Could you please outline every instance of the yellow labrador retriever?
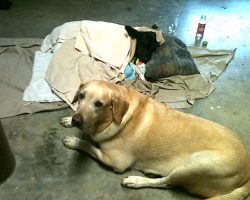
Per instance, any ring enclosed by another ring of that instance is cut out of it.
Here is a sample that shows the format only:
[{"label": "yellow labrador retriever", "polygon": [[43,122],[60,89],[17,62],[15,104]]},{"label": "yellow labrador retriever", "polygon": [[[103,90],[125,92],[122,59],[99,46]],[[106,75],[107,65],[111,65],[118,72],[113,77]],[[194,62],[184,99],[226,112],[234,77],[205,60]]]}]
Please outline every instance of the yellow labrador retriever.
[{"label": "yellow labrador retriever", "polygon": [[88,153],[105,164],[111,167],[117,172],[123,172],[129,168],[134,168],[147,173],[160,175],[160,178],[153,178],[138,176],[130,176],[122,180],[122,185],[127,187],[136,188],[148,187],[167,188],[178,185],[183,187],[189,192],[214,200],[240,200],[246,198],[250,192],[250,158],[246,149],[236,136],[228,129],[216,123],[188,114],[175,110],[148,97],[132,89],[122,86],[108,83],[101,81],[93,81],[85,84],[81,84],[75,97],[74,101],[78,101],[78,108],[72,117],[64,117],[61,122],[65,127],[76,126],[83,130],[89,130],[90,137],[94,142],[99,144],[98,148],[89,142],[75,137],[67,137],[63,139],[64,145],[69,148],[82,150]]}]

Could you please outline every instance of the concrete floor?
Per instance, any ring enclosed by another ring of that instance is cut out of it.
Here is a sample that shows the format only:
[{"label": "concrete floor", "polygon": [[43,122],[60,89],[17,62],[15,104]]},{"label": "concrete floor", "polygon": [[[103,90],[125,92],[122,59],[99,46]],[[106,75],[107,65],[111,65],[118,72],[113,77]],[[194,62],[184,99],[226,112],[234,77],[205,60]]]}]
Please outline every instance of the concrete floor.
[{"label": "concrete floor", "polygon": [[[171,16],[180,15],[177,31],[177,36],[189,45],[193,45],[197,23],[200,15],[205,14],[208,20],[204,39],[208,41],[208,48],[223,48],[230,49],[237,48],[236,55],[228,67],[215,83],[216,89],[208,98],[197,101],[192,109],[185,109],[184,111],[209,119],[224,125],[236,131],[250,150],[250,106],[249,102],[250,96],[250,47],[249,43],[250,25],[249,13],[250,5],[249,0],[192,0],[188,1],[182,0],[129,0],[125,1],[105,0],[71,0],[45,0],[41,1],[35,0],[13,0],[13,5],[9,11],[0,10],[0,37],[33,37],[44,38],[55,27],[65,22],[86,19],[107,21],[135,26],[145,25],[150,26],[156,22],[163,31],[167,30],[168,25],[172,20]],[[9,200],[51,200],[55,199],[66,200],[72,199],[105,200],[117,199],[150,200],[154,199],[181,200],[198,199],[179,190],[144,189],[136,190],[120,187],[120,180],[125,176],[140,173],[132,170],[120,175],[113,172],[83,153],[66,149],[62,144],[61,139],[67,135],[80,135],[79,131],[75,128],[71,129],[64,129],[59,123],[60,118],[73,113],[70,109],[53,112],[46,112],[30,115],[23,115],[5,119],[1,119],[17,162],[14,173],[9,180],[0,186],[0,199]]]}]

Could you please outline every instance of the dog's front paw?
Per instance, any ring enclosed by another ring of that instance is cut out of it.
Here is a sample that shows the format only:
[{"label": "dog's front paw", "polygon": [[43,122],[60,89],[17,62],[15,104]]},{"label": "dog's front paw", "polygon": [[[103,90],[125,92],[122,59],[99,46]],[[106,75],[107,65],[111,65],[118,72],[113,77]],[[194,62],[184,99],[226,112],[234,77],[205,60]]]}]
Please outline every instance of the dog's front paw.
[{"label": "dog's front paw", "polygon": [[63,117],[60,122],[63,126],[67,128],[72,127],[73,127],[72,122],[72,117]]},{"label": "dog's front paw", "polygon": [[80,139],[76,137],[72,137],[68,136],[70,137],[64,137],[62,140],[63,143],[65,147],[69,148],[70,149],[80,149],[81,147],[81,139]]},{"label": "dog's front paw", "polygon": [[123,186],[133,188],[138,188],[145,187],[145,183],[147,182],[147,178],[139,176],[129,176],[125,178],[124,178],[121,183],[122,185]]}]

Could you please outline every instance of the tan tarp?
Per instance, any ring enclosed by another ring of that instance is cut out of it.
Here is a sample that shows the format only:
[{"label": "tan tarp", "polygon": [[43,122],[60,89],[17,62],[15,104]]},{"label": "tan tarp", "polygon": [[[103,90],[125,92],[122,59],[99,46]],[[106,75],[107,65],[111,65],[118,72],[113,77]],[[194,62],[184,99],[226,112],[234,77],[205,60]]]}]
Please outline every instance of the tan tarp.
[{"label": "tan tarp", "polygon": [[23,99],[23,93],[30,81],[32,73],[32,69],[34,56],[34,52],[40,49],[41,39],[20,39],[0,38],[0,118],[15,116],[20,114],[27,113],[32,113],[47,110],[54,110],[64,108],[69,106],[64,103],[41,103],[25,102],[21,99]]},{"label": "tan tarp", "polygon": [[[88,73],[80,70],[89,68],[89,67],[81,68],[77,65],[86,62],[97,62],[90,59],[84,61],[83,57],[79,60],[73,60],[79,58],[76,54],[71,58],[68,55],[60,55],[63,51],[57,51],[53,58],[61,58],[52,63],[49,70],[56,72],[50,78],[57,81],[50,84],[58,86],[66,90],[62,91],[60,96],[66,98],[65,94],[70,94],[67,98],[69,103],[72,99],[73,95],[78,85],[79,80],[104,79],[121,84],[128,85],[145,94],[153,97],[160,101],[165,102],[176,108],[184,108],[192,106],[194,99],[207,97],[213,91],[214,87],[212,81],[214,81],[226,67],[235,54],[234,50],[212,50],[200,49],[193,47],[189,47],[190,52],[194,57],[197,64],[203,76],[198,75],[186,76],[176,76],[160,80],[156,83],[152,83],[139,81],[123,81],[120,83],[121,73],[117,76],[117,71],[105,71],[106,67],[97,69],[102,71],[91,73],[92,68]],[[31,77],[33,60],[35,51],[39,50],[42,39],[18,39],[0,38],[0,67],[1,71],[0,76],[0,118],[9,117],[25,113],[31,113],[48,110],[54,110],[66,108],[68,104],[62,103],[37,103],[25,102],[22,100],[24,91],[30,81]],[[70,67],[67,70],[76,72],[81,75],[80,77],[74,76],[76,74],[65,73],[65,71],[60,69],[61,64]],[[61,63],[62,56],[64,62]],[[57,77],[55,80],[51,78]]]}]

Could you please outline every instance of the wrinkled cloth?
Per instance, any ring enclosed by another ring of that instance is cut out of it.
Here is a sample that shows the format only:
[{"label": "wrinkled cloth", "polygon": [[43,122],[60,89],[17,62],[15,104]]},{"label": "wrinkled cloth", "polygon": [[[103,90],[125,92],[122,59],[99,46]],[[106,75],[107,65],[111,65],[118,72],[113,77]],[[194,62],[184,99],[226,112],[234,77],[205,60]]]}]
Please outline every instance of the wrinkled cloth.
[{"label": "wrinkled cloth", "polygon": [[41,111],[50,110],[55,110],[62,109],[68,107],[68,105],[62,102],[60,103],[38,103],[26,102],[22,100],[24,91],[28,85],[30,81],[32,73],[32,68],[34,56],[35,51],[39,50],[42,40],[33,38],[26,39],[18,38],[0,38],[0,67],[1,71],[0,76],[0,118],[4,118],[14,116],[25,113],[33,113]]},{"label": "wrinkled cloth", "polygon": [[234,57],[236,49],[230,50],[221,49],[213,50],[205,48],[200,48],[189,46],[188,49],[194,59],[197,66],[200,72],[204,78],[209,79],[213,81],[217,79],[220,75],[226,68],[228,64]]},{"label": "wrinkled cloth", "polygon": [[209,79],[205,79],[199,74],[194,74],[196,75],[182,76],[178,75],[173,77],[163,78],[155,82],[149,82],[140,80],[130,81],[123,81],[121,84],[132,88],[150,97],[155,99],[160,102],[167,104],[173,108],[191,108],[194,103],[195,99],[199,99],[204,98],[210,95],[215,88],[213,83]]}]

